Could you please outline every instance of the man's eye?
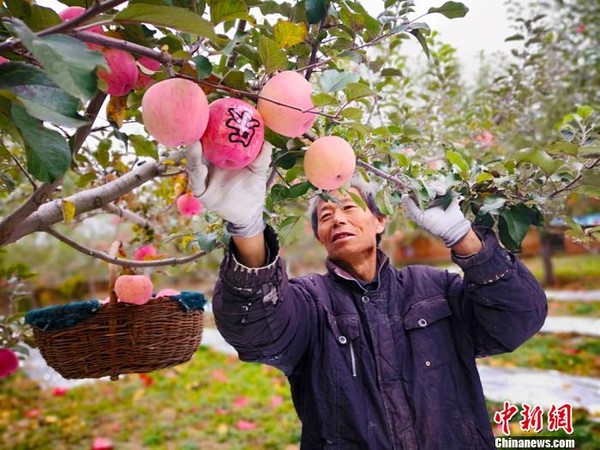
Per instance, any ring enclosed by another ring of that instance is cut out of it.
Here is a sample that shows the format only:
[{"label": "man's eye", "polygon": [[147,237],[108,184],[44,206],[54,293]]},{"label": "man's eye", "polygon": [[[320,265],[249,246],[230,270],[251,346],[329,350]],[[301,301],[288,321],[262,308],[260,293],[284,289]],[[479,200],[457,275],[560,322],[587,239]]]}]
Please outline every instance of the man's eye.
[{"label": "man's eye", "polygon": [[344,205],[344,210],[347,210],[352,209],[356,207],[356,205],[346,205],[345,207]]},{"label": "man's eye", "polygon": [[332,215],[328,213],[329,214],[325,214],[320,217],[320,219],[321,221],[326,220]]}]

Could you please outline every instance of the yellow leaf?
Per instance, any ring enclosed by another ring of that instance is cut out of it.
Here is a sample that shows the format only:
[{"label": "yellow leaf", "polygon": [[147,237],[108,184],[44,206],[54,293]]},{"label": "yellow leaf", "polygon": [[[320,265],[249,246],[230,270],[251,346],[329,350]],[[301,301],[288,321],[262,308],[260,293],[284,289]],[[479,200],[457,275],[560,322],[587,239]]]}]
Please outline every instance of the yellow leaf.
[{"label": "yellow leaf", "polygon": [[58,418],[55,416],[49,415],[44,418],[44,421],[47,423],[54,423],[58,422]]},{"label": "yellow leaf", "polygon": [[278,46],[283,49],[288,48],[300,43],[304,42],[307,36],[307,25],[304,23],[295,23],[283,20],[279,20],[274,27],[274,39]]},{"label": "yellow leaf", "polygon": [[76,212],[76,208],[74,203],[68,200],[64,199],[63,198],[61,203],[62,205],[63,219],[65,223],[70,223],[75,216]]},{"label": "yellow leaf", "polygon": [[144,390],[143,389],[139,389],[133,394],[132,399],[132,400],[134,403],[138,401],[144,394]]},{"label": "yellow leaf", "polygon": [[226,435],[228,431],[228,427],[227,424],[221,423],[217,428],[217,434],[221,436],[222,436]]},{"label": "yellow leaf", "polygon": [[122,126],[126,111],[127,107],[127,100],[126,96],[111,96],[107,108],[106,113],[108,120],[115,122],[119,128]]}]

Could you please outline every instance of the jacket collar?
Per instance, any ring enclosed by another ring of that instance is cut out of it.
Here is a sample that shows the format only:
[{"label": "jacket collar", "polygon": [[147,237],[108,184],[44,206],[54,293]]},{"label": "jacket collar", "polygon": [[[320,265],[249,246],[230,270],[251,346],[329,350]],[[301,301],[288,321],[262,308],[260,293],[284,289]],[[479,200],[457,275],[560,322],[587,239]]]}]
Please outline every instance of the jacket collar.
[{"label": "jacket collar", "polygon": [[[344,280],[354,282],[364,291],[366,292],[365,283],[358,280],[346,271],[333,262],[331,259],[327,258],[325,263],[328,273],[334,277],[340,278]],[[375,291],[381,287],[383,269],[384,271],[389,265],[389,257],[378,248],[377,251],[377,273],[374,281],[368,285],[376,284]]]}]

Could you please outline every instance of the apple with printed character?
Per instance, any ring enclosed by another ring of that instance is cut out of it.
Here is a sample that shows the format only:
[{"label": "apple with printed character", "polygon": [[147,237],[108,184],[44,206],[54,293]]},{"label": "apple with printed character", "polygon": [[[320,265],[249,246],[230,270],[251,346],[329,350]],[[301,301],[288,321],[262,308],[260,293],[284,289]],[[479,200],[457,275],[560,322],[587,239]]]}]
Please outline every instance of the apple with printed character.
[{"label": "apple with printed character", "polygon": [[242,100],[231,98],[222,98],[210,104],[208,124],[205,132],[201,139],[204,157],[217,167],[232,169],[239,169],[245,167],[254,161],[261,149],[264,141],[264,127],[263,120],[257,109]]}]

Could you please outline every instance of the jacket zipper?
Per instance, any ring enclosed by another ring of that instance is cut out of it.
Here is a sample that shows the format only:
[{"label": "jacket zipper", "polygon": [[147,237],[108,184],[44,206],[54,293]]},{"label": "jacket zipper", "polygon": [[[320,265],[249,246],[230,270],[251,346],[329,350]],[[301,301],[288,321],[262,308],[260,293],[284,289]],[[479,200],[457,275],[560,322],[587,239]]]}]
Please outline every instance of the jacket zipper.
[{"label": "jacket zipper", "polygon": [[351,362],[352,372],[352,376],[355,377],[357,376],[356,367],[356,362],[354,350],[352,340],[350,343],[350,350]]}]

